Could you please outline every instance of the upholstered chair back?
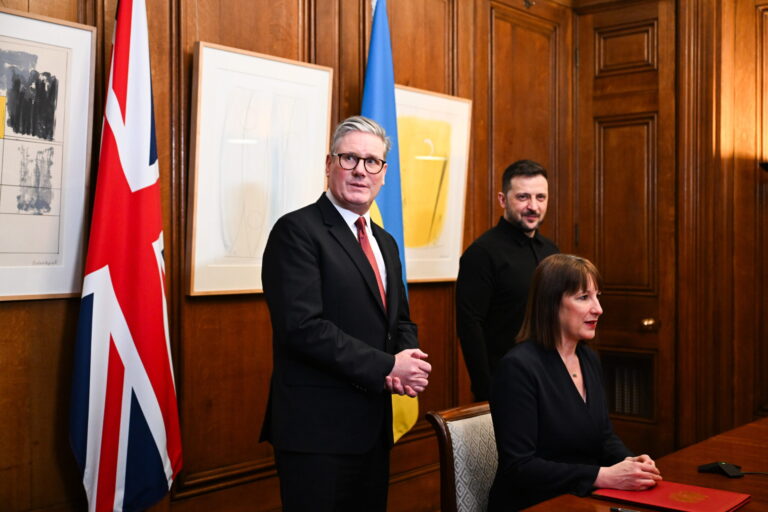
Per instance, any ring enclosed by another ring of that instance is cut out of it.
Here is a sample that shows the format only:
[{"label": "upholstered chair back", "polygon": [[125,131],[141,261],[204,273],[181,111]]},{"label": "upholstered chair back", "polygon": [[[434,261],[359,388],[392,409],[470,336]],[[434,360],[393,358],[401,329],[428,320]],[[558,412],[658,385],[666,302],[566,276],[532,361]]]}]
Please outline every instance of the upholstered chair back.
[{"label": "upholstered chair back", "polygon": [[495,476],[498,460],[493,427],[489,408],[486,402],[440,411],[427,413],[427,418],[435,428],[439,445],[441,481],[441,511],[446,512],[484,512],[487,508],[489,491]]}]

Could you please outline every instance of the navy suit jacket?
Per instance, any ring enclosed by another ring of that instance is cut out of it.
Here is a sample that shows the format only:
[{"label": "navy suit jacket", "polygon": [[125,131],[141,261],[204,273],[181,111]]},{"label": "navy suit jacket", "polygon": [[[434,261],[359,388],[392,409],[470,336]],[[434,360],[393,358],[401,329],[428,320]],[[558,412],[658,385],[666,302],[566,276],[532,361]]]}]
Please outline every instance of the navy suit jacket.
[{"label": "navy suit jacket", "polygon": [[365,453],[385,434],[392,443],[392,423],[391,394],[385,387],[385,378],[394,366],[394,353],[418,346],[416,325],[410,321],[408,304],[401,276],[401,265],[395,240],[378,225],[371,223],[372,232],[381,250],[387,271],[387,308],[383,306],[373,270],[353,233],[324,193],[317,202],[281,217],[271,231],[263,257],[262,282],[271,317],[273,336],[273,369],[270,394],[261,439],[270,441],[276,449],[314,453]]}]

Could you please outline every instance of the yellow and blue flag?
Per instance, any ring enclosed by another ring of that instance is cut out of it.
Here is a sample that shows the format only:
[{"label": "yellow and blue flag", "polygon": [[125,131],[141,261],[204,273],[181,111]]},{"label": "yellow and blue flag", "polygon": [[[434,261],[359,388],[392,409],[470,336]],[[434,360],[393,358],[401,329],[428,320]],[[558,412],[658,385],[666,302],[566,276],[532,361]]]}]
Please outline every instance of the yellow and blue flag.
[{"label": "yellow and blue flag", "polygon": [[[398,244],[403,273],[402,277],[403,283],[407,283],[404,235],[398,136],[391,43],[385,0],[374,1],[374,11],[372,29],[366,71],[361,114],[379,123],[385,130],[391,141],[391,147],[386,159],[388,164],[386,182],[376,199],[371,213],[375,222],[380,224],[394,237]],[[395,442],[412,427],[418,419],[418,399],[393,394],[393,431]]]}]

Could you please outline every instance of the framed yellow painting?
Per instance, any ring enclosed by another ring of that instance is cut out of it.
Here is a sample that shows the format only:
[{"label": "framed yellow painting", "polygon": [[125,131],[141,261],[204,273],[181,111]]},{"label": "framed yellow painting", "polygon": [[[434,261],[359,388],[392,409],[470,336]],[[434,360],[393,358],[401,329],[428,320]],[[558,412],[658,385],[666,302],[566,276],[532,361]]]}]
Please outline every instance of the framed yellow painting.
[{"label": "framed yellow painting", "polygon": [[403,211],[403,224],[408,282],[447,281],[456,280],[462,247],[472,105],[470,100],[398,85],[395,88]]}]

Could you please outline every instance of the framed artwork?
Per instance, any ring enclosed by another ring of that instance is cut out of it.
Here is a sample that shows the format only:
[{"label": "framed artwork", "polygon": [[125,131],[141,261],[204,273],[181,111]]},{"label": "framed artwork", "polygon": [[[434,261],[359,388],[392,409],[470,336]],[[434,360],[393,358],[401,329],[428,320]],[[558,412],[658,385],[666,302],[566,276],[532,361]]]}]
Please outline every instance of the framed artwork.
[{"label": "framed artwork", "polygon": [[280,216],[317,200],[325,187],[324,163],[329,141],[332,69],[202,42],[195,47],[189,208],[188,293],[194,295],[252,293],[261,291],[262,256],[270,230]]},{"label": "framed artwork", "polygon": [[90,164],[96,28],[0,8],[0,157],[0,300],[12,300],[76,296],[81,291],[85,230],[86,202]]},{"label": "framed artwork", "polygon": [[447,281],[456,280],[462,248],[471,116],[471,100],[396,85],[395,89],[403,210],[403,224],[408,282]]}]

